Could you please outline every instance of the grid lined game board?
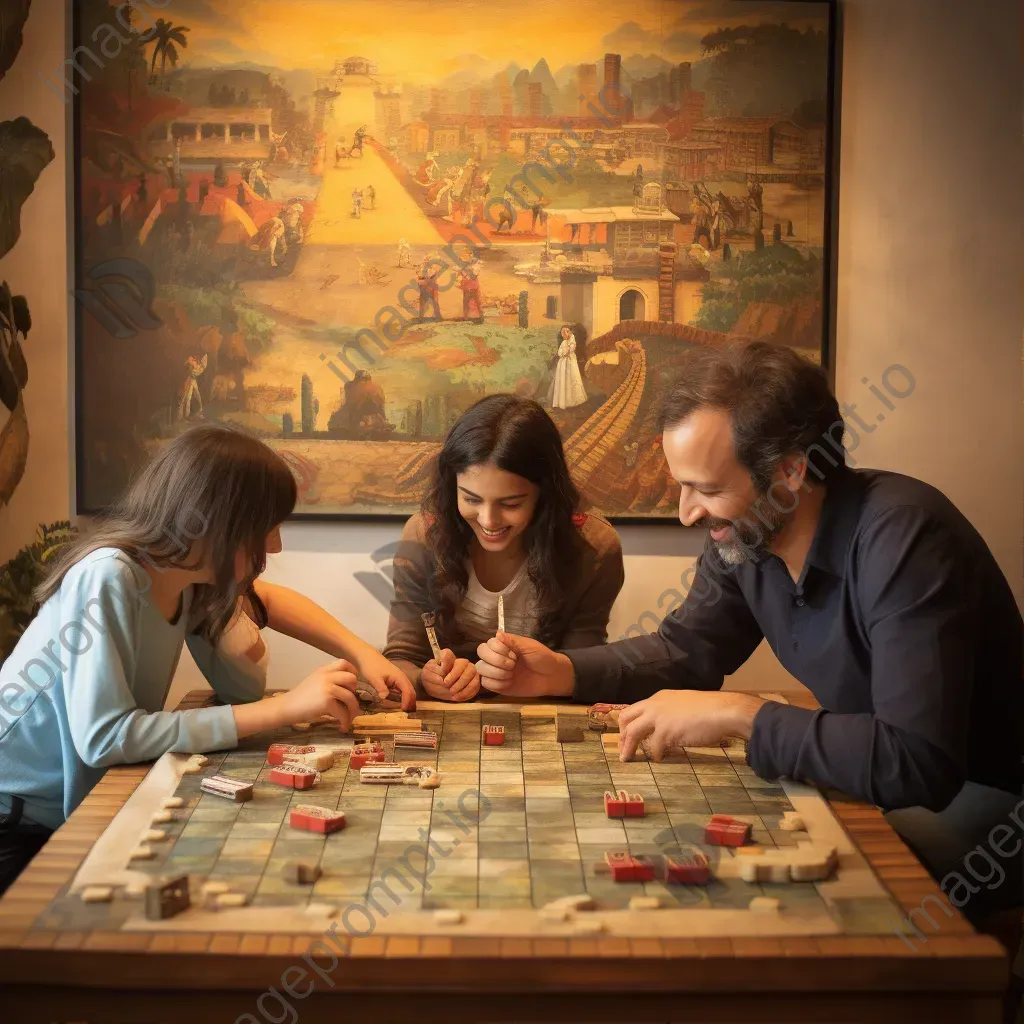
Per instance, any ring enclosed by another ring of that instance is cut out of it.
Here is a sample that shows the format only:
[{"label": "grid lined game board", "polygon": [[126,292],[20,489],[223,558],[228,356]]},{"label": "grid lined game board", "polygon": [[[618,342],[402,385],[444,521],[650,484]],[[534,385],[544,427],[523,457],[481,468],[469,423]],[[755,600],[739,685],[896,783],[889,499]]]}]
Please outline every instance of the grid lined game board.
[{"label": "grid lined game board", "polygon": [[[731,851],[703,844],[703,828],[712,813],[725,813],[752,823],[752,842],[764,848],[796,843],[795,834],[778,829],[781,815],[794,807],[783,785],[759,780],[746,765],[743,746],[686,750],[656,764],[643,759],[624,764],[604,749],[599,733],[584,729],[584,742],[557,743],[554,716],[537,707],[522,715],[516,705],[431,706],[414,713],[440,737],[437,750],[399,749],[396,761],[435,766],[441,778],[440,789],[364,785],[343,752],[311,791],[294,791],[270,782],[266,754],[270,742],[308,743],[330,748],[347,742],[330,723],[299,732],[289,728],[243,741],[237,750],[212,756],[201,774],[182,776],[174,794],[184,799],[150,861],[132,863],[132,869],[165,878],[187,873],[194,884],[220,880],[249,899],[245,909],[231,912],[232,925],[245,928],[245,916],[282,925],[288,910],[342,909],[355,903],[388,910],[388,926],[395,924],[395,911],[423,919],[438,909],[500,913],[503,926],[560,898],[588,893],[602,911],[626,911],[633,896],[656,896],[667,910],[748,912],[754,895],[777,897],[786,922],[802,919],[807,929],[852,934],[879,933],[898,917],[885,891],[864,866],[857,891],[844,891],[841,878],[827,883],[750,884],[728,874]],[[708,855],[716,876],[707,887],[615,882],[599,868],[608,850],[657,855],[696,845]],[[95,927],[100,919],[138,929],[187,927],[202,912],[204,927],[227,917],[195,907],[174,920],[152,923],[141,917],[138,902],[120,898],[109,904],[87,905],[70,893],[50,906],[66,927]],[[325,836],[290,828],[289,811],[302,803],[345,811],[345,829]],[[200,780],[215,773],[254,783],[254,799],[241,805],[200,791]],[[621,789],[644,796],[646,817],[612,820],[604,814],[604,791]],[[293,884],[282,873],[290,860],[315,862],[323,872],[314,885]],[[480,742],[483,725],[503,725],[505,744],[489,747]]]}]

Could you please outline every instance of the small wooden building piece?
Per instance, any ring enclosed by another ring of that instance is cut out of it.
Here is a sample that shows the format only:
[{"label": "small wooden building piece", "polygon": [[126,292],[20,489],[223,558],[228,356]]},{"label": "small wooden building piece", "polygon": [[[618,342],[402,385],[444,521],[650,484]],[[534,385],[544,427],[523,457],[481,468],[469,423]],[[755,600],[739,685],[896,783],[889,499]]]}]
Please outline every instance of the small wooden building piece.
[{"label": "small wooden building piece", "polygon": [[189,879],[186,874],[172,879],[162,881],[147,887],[145,895],[145,917],[150,920],[166,920],[189,908],[190,904],[189,889]]},{"label": "small wooden building piece", "polygon": [[319,779],[319,774],[315,769],[300,765],[287,763],[270,770],[270,781],[297,790],[304,790],[312,788]]},{"label": "small wooden building piece", "polygon": [[607,852],[605,857],[614,881],[619,882],[644,882],[653,880],[655,874],[654,865],[650,858],[639,855],[635,856],[627,852]]},{"label": "small wooden building piece", "polygon": [[701,851],[695,848],[682,850],[677,854],[664,856],[664,881],[669,884],[700,885],[705,885],[709,883],[711,878],[711,872],[707,856]]},{"label": "small wooden building piece", "polygon": [[717,814],[712,816],[704,831],[704,841],[709,845],[736,847],[744,845],[749,839],[751,831],[751,824],[742,822],[728,815]]},{"label": "small wooden building piece", "polygon": [[601,732],[618,732],[618,713],[630,705],[624,704],[597,703],[588,710],[587,717],[589,729]]},{"label": "small wooden building piece", "polygon": [[611,791],[605,791],[604,798],[604,805],[605,813],[608,818],[624,818],[626,815],[626,795],[624,791],[620,791],[616,794]]},{"label": "small wooden building piece", "polygon": [[395,763],[381,763],[379,764],[369,764],[360,769],[360,782],[372,784],[395,784],[418,785],[422,788],[435,788],[437,784],[434,780],[438,779],[437,772],[429,766],[406,765]]},{"label": "small wooden building piece", "polygon": [[282,876],[288,881],[294,884],[305,885],[312,885],[322,876],[322,870],[316,863],[298,860],[288,860],[284,866]]},{"label": "small wooden building piece", "polygon": [[250,801],[253,797],[254,789],[253,784],[225,776],[218,775],[202,779],[199,787],[204,793],[232,800],[239,803]]},{"label": "small wooden building piece", "polygon": [[269,746],[267,753],[267,764],[273,766],[282,765],[287,758],[303,754],[314,753],[317,748],[313,745],[297,745],[281,743],[274,743]]},{"label": "small wooden building piece", "polygon": [[564,714],[560,709],[556,714],[556,738],[558,743],[575,742],[584,742],[584,728],[582,724],[583,718],[579,715]]},{"label": "small wooden building piece", "polygon": [[484,745],[503,745],[505,738],[505,727],[500,725],[484,725],[482,731],[482,741]]},{"label": "small wooden building piece", "polygon": [[312,751],[296,754],[285,755],[283,765],[300,764],[321,772],[333,768],[336,758],[336,753],[332,750],[318,751],[315,747]]},{"label": "small wooden building piece", "polygon": [[83,887],[80,894],[81,901],[88,903],[105,902],[111,902],[113,895],[113,887],[109,885],[96,885]]},{"label": "small wooden building piece", "polygon": [[328,834],[344,828],[346,823],[345,814],[340,811],[331,810],[315,805],[299,805],[292,809],[289,816],[289,823],[290,827],[323,834]]},{"label": "small wooden building piece", "polygon": [[625,817],[644,817],[646,814],[646,807],[644,799],[640,793],[627,796],[625,803]]},{"label": "small wooden building piece", "polygon": [[410,719],[408,713],[404,711],[393,711],[375,714],[356,716],[352,721],[352,731],[357,734],[368,735],[379,735],[396,734],[400,732],[416,732],[423,731],[424,727],[423,721],[418,719]]},{"label": "small wooden building piece", "polygon": [[421,732],[408,732],[395,734],[395,747],[402,747],[432,749],[436,749],[438,744],[438,736],[436,732],[430,731],[423,731]]},{"label": "small wooden building piece", "polygon": [[368,763],[373,762],[382,762],[387,759],[382,745],[377,741],[370,741],[365,743],[355,745],[350,756],[349,767],[354,770],[358,770]]}]

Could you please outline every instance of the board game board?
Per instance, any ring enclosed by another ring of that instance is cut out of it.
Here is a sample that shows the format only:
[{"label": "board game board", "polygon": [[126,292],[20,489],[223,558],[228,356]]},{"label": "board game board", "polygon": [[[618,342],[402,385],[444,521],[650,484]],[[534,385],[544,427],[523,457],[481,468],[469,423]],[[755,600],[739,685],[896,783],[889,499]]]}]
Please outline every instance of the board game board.
[{"label": "board game board", "polygon": [[[402,750],[396,760],[437,768],[440,788],[366,785],[347,764],[351,740],[326,723],[301,731],[286,729],[246,740],[234,751],[212,755],[200,774],[181,774],[182,755],[161,759],[94,846],[67,893],[50,906],[51,919],[75,928],[118,927],[127,931],[244,931],[307,932],[335,918],[351,933],[404,934],[557,935],[586,929],[628,936],[893,934],[903,916],[816,790],[791,783],[762,781],[746,766],[743,745],[680,751],[659,764],[643,759],[624,764],[602,746],[600,733],[584,729],[583,742],[557,743],[553,707],[488,703],[457,705],[422,702],[415,715],[440,737],[436,750]],[[735,852],[703,843],[703,828],[712,814],[726,813],[752,825],[751,841],[764,849],[795,843],[795,834],[778,828],[783,813],[798,810],[812,839],[836,844],[840,866],[831,880],[812,883],[749,884],[738,877]],[[194,888],[209,880],[222,882],[248,899],[245,907],[213,911],[194,898],[192,908],[167,920],[151,922],[121,889],[110,903],[86,904],[79,895],[84,885],[125,885],[147,878],[188,874]],[[706,887],[614,881],[598,867],[611,849],[658,856],[693,845],[706,851],[715,877]],[[274,741],[340,748],[341,754],[312,791],[294,791],[268,782],[267,747]],[[149,861],[127,863],[127,855],[161,801],[173,793],[183,800]],[[288,811],[301,803],[345,811],[347,827],[327,836],[292,829]],[[217,774],[254,783],[254,799],[242,804],[201,792],[201,779]],[[640,793],[647,807],[642,818],[608,819],[602,806],[605,790]],[[313,885],[294,884],[281,875],[287,861],[313,861],[323,872]],[[586,914],[551,914],[552,902],[587,894],[596,907]],[[500,747],[481,744],[482,726],[503,725],[506,739]],[[755,913],[748,908],[756,895],[780,900],[776,913]],[[658,909],[630,910],[631,899],[656,896]]]}]

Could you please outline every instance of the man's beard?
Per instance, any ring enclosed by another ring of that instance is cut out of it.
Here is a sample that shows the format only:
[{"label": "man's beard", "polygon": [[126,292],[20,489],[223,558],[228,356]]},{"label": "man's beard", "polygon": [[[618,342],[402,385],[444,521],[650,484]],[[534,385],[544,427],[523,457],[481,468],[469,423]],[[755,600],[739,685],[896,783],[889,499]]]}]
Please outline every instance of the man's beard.
[{"label": "man's beard", "polygon": [[738,565],[746,561],[758,561],[768,553],[772,542],[782,530],[786,522],[786,514],[778,509],[767,499],[767,495],[760,495],[750,507],[745,515],[736,520],[707,516],[698,521],[695,525],[713,529],[731,528],[731,537],[721,541],[711,539],[717,553],[725,564]]}]

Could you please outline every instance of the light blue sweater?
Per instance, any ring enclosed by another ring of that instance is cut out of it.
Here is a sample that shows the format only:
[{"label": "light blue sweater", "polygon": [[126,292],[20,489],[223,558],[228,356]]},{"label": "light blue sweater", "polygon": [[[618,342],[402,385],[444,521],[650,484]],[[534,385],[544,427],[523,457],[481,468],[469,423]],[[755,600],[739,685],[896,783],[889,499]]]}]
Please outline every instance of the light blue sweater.
[{"label": "light blue sweater", "polygon": [[67,818],[111,765],[154,760],[167,751],[191,753],[235,747],[238,739],[230,705],[177,712],[162,711],[184,642],[219,698],[230,703],[250,702],[263,696],[253,678],[237,670],[201,637],[188,634],[192,588],[185,592],[177,621],[171,625],[147,596],[149,575],[120,550],[105,547],[86,556],[67,573],[58,592],[48,599],[0,670],[0,811],[9,812],[11,794],[25,799],[24,819],[55,828]]}]

